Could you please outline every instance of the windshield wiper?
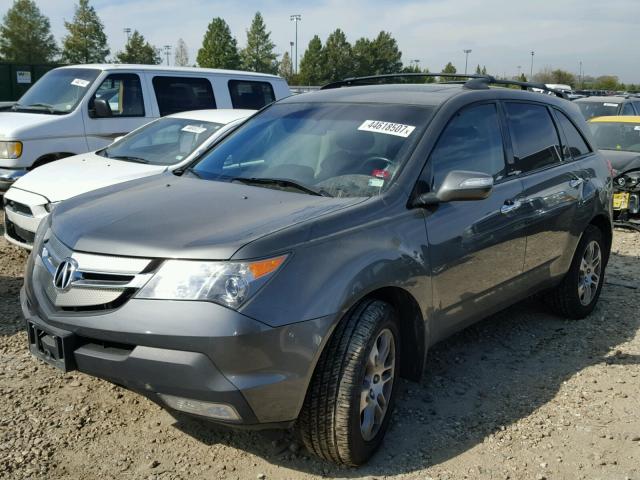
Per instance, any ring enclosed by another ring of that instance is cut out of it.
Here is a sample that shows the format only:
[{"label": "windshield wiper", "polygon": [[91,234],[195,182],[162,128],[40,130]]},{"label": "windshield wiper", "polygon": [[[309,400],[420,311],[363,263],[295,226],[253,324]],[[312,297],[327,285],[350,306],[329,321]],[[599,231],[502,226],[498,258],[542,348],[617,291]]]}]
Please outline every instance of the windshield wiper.
[{"label": "windshield wiper", "polygon": [[288,179],[278,178],[259,178],[253,177],[249,178],[241,177],[234,177],[231,181],[237,181],[249,185],[275,185],[287,188],[293,188],[305,193],[318,196],[332,197],[332,195],[323,189],[315,189],[309,186]]},{"label": "windshield wiper", "polygon": [[30,104],[25,106],[17,104],[16,107],[20,108],[24,108],[31,109],[35,107],[36,108],[43,108],[47,110],[48,112],[53,114],[60,113],[66,113],[65,111],[57,109],[53,106],[49,104],[43,103],[33,103],[35,104]]},{"label": "windshield wiper", "polygon": [[132,156],[123,156],[125,155],[117,156],[119,155],[113,156],[108,156],[108,153],[106,158],[115,159],[129,161],[137,163],[147,164],[150,162],[149,161],[143,158]]}]

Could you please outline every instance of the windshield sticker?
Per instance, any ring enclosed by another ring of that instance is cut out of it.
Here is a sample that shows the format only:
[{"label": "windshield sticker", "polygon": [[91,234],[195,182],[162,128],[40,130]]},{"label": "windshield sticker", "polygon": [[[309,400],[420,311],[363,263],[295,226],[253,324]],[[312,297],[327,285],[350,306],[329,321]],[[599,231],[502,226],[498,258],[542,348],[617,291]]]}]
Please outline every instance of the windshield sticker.
[{"label": "windshield sticker", "polygon": [[634,130],[636,131],[640,131],[640,126],[634,126]]},{"label": "windshield sticker", "polygon": [[76,78],[75,79],[71,81],[71,85],[78,86],[84,88],[85,88],[89,85],[90,81],[82,79]]},{"label": "windshield sticker", "polygon": [[603,105],[606,107],[617,107],[620,105],[616,103],[604,103]]},{"label": "windshield sticker", "polygon": [[372,120],[366,120],[357,128],[359,130],[398,136],[406,138],[414,131],[416,127],[397,123],[388,122]]},{"label": "windshield sticker", "polygon": [[378,178],[371,178],[370,180],[369,178],[368,185],[371,187],[381,187],[383,186],[385,182],[384,179]]},{"label": "windshield sticker", "polygon": [[196,125],[186,125],[180,130],[187,132],[198,134],[202,133],[206,131],[206,128],[200,127]]}]

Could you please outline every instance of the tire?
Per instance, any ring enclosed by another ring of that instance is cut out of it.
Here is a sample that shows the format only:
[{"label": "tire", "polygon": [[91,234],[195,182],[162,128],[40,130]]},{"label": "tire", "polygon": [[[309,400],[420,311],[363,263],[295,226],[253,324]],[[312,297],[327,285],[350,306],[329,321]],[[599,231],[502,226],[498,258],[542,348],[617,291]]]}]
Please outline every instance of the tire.
[{"label": "tire", "polygon": [[[307,449],[316,456],[335,463],[350,466],[357,466],[366,462],[380,445],[388,426],[393,407],[400,369],[400,338],[395,310],[390,304],[377,300],[367,300],[354,307],[339,324],[322,352],[311,381],[298,422],[298,430]],[[390,339],[386,365],[373,368],[370,359],[374,357],[378,347],[384,352],[384,346]],[[380,416],[371,416],[377,404],[387,405]],[[367,405],[366,419],[361,429],[361,421],[364,417],[361,411],[361,402]],[[392,360],[391,374],[387,370],[379,375],[374,373],[389,366]],[[364,386],[368,379],[370,388],[368,398]]]},{"label": "tire", "polygon": [[[596,306],[604,281],[604,276],[609,253],[603,238],[601,230],[591,224],[584,232],[576,250],[569,270],[560,284],[549,292],[548,302],[557,314],[572,319],[582,319],[591,313]],[[588,260],[584,255],[588,255],[587,249],[592,247],[594,244],[599,252],[599,270],[591,269],[581,272],[581,265],[584,269],[583,260]],[[584,293],[587,289],[579,287],[582,282],[591,283],[589,288],[590,294],[588,299]],[[593,282],[586,282],[585,277],[589,276],[592,281],[595,276],[593,272],[597,273],[598,281],[594,288]]]}]

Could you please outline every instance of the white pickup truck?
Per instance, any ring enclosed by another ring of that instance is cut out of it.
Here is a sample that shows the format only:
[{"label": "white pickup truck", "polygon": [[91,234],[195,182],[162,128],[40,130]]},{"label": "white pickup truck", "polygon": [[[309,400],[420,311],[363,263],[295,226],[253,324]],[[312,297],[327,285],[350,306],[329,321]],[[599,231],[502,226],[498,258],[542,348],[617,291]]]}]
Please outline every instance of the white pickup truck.
[{"label": "white pickup truck", "polygon": [[39,80],[10,108],[0,112],[0,195],[7,190],[14,181],[32,169],[58,159],[103,148],[115,139],[159,117],[184,111],[203,109],[244,109],[257,110],[274,101],[290,95],[290,90],[285,80],[278,76],[249,72],[208,69],[116,64],[97,64],[62,67],[50,71]]}]

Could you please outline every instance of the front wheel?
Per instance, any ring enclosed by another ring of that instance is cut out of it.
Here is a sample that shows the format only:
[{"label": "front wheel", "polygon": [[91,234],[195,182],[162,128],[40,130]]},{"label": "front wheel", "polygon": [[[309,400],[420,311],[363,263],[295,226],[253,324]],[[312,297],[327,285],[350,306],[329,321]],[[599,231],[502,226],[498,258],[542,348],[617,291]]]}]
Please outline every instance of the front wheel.
[{"label": "front wheel", "polygon": [[562,282],[550,292],[549,299],[551,305],[560,315],[574,319],[580,319],[585,317],[593,311],[600,295],[603,284],[608,251],[604,241],[601,230],[594,226],[589,226],[584,232],[576,250],[570,268]]},{"label": "front wheel", "polygon": [[337,327],[321,355],[310,385],[299,420],[298,428],[304,443],[309,451],[326,460],[345,465],[356,466],[365,463],[380,445],[388,426],[394,401],[400,363],[400,340],[395,309],[389,304],[378,300],[367,300],[355,307]]}]

